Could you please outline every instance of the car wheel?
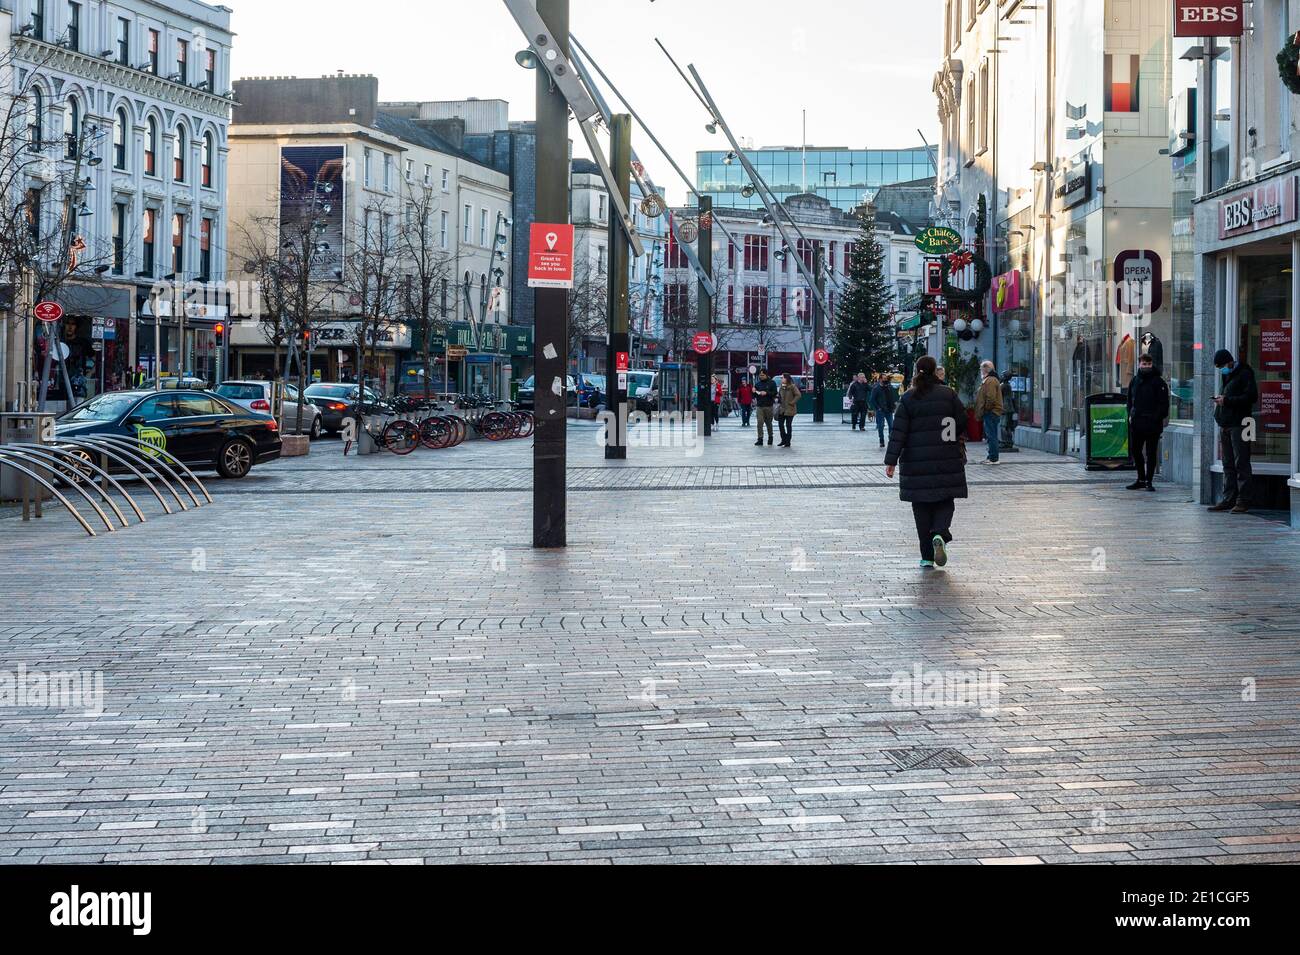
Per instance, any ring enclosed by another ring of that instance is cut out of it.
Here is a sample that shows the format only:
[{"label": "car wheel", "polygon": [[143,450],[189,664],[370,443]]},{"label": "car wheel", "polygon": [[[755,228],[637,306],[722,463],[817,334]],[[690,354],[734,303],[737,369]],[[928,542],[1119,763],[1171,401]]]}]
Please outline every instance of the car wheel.
[{"label": "car wheel", "polygon": [[310,440],[318,440],[321,436],[322,430],[321,419],[320,415],[317,415],[313,420],[310,430],[309,436]]},{"label": "car wheel", "polygon": [[216,468],[221,477],[228,479],[242,479],[248,474],[253,465],[253,449],[245,439],[233,439],[223,444],[219,452],[216,462]]}]

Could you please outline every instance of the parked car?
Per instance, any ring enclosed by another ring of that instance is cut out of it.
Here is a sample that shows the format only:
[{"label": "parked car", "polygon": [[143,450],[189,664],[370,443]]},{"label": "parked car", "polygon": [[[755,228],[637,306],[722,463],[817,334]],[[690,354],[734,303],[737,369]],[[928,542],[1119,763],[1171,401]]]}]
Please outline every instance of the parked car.
[{"label": "parked car", "polygon": [[[311,384],[303,393],[307,401],[321,410],[321,425],[324,430],[332,435],[337,435],[343,427],[343,421],[349,411],[357,401],[359,386],[354,383],[321,383]],[[376,403],[382,400],[376,392],[366,387],[363,400],[368,404]]]},{"label": "parked car", "polygon": [[254,465],[274,460],[281,455],[281,439],[277,422],[268,414],[247,410],[212,393],[192,390],[124,391],[107,393],[80,404],[55,420],[55,439],[106,434],[135,438],[165,451],[193,468],[214,469],[224,478],[238,479],[246,476]]},{"label": "parked car", "polygon": [[[518,387],[517,402],[522,409],[533,410],[535,406],[535,376],[530,376]],[[565,382],[566,394],[566,405],[578,405],[578,386],[573,376],[566,376]]]},{"label": "parked car", "polygon": [[596,409],[607,404],[607,380],[605,375],[585,373],[579,373],[575,378],[578,394],[578,402],[581,407]]},{"label": "parked car", "polygon": [[[212,392],[233,403],[252,411],[274,415],[274,381],[226,381],[217,386]],[[296,385],[286,383],[284,387],[281,422],[286,433],[292,433],[296,426],[299,407],[298,392]],[[302,403],[303,430],[313,440],[319,438],[323,429],[322,421],[323,415],[320,408],[309,401]]]}]

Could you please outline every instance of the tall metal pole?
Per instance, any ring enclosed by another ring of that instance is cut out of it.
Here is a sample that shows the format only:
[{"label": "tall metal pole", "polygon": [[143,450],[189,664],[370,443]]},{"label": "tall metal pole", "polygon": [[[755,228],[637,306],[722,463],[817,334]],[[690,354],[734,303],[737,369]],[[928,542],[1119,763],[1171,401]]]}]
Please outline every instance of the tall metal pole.
[{"label": "tall metal pole", "polygon": [[[567,443],[567,405],[565,387],[568,357],[568,292],[564,289],[536,288],[535,293],[535,413],[533,505],[533,546],[537,548],[561,548],[567,546],[566,485]],[[568,224],[570,212],[569,201],[568,108],[564,95],[553,85],[549,74],[543,69],[536,70],[536,222],[550,224]],[[566,58],[569,54],[569,0],[537,0],[537,11]]]},{"label": "tall metal pole", "polygon": [[824,261],[825,249],[819,242],[815,247],[815,271],[818,294],[814,297],[813,310],[813,326],[814,366],[813,371],[814,389],[814,408],[813,419],[815,423],[824,423],[825,366],[816,362],[816,353],[824,348],[825,327],[825,311],[822,304],[825,300],[825,265]]},{"label": "tall metal pole", "polygon": [[[697,358],[698,378],[697,384],[698,404],[702,418],[702,434],[707,437],[712,435],[712,378],[714,363],[713,352],[701,354]],[[701,196],[699,202],[697,254],[701,264],[701,274],[711,277],[713,272],[712,260],[713,252],[712,227],[712,199],[708,196]],[[713,297],[702,280],[698,285],[697,297],[698,305],[698,329],[704,333],[713,334]]]},{"label": "tall metal pole", "polygon": [[[627,458],[627,369],[630,365],[629,292],[630,245],[622,227],[615,203],[609,204],[609,282],[608,289],[609,335],[607,362],[607,407],[614,419],[606,426],[604,457],[611,460],[622,460]],[[628,114],[615,114],[610,119],[610,165],[625,206],[630,203],[631,191],[630,187],[632,155],[631,139],[632,119]]]}]

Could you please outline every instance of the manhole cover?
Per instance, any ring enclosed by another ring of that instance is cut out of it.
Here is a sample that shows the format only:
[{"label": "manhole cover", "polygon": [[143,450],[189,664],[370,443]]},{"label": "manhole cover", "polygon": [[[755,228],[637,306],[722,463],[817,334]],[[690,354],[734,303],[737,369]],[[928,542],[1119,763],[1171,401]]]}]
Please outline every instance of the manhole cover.
[{"label": "manhole cover", "polygon": [[903,771],[919,769],[951,769],[972,767],[974,763],[955,749],[949,748],[918,748],[885,750],[884,754]]}]

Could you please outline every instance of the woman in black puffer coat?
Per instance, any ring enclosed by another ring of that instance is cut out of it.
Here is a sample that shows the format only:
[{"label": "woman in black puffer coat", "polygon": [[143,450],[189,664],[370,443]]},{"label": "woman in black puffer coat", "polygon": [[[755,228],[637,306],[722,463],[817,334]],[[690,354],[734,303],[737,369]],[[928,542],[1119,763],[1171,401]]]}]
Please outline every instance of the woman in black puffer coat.
[{"label": "woman in black puffer coat", "polygon": [[885,461],[888,476],[892,478],[901,463],[900,498],[912,504],[920,546],[922,567],[945,566],[948,560],[946,545],[953,540],[950,528],[955,512],[955,499],[968,497],[965,467],[966,410],[954,390],[938,382],[936,359],[924,355],[916,364],[912,388],[901,398],[895,417]]}]

